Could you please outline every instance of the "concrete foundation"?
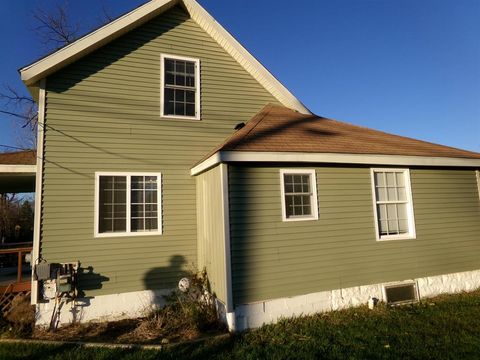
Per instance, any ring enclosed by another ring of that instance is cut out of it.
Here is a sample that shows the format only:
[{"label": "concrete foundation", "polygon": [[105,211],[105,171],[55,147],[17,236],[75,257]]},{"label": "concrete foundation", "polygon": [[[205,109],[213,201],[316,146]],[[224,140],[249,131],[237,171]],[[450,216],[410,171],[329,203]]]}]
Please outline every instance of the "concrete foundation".
[{"label": "concrete foundation", "polygon": [[[274,323],[283,318],[306,315],[352,307],[367,303],[370,297],[374,297],[384,302],[384,293],[383,288],[384,284],[374,284],[314,293],[292,297],[271,300],[237,306],[235,310],[236,318],[236,331],[260,327],[264,324]],[[458,293],[464,291],[470,291],[480,288],[480,270],[404,280],[410,282],[416,282],[420,298],[426,298],[445,293]]]},{"label": "concrete foundation", "polygon": [[[289,317],[307,315],[352,307],[367,303],[371,296],[384,302],[384,295],[383,286],[391,283],[381,283],[313,293],[291,297],[282,298],[241,305],[236,307],[234,312],[227,313],[224,304],[217,300],[215,304],[221,321],[228,325],[229,331],[239,331],[259,327],[265,324],[275,323],[280,319]],[[145,316],[149,311],[165,305],[164,296],[170,293],[170,289],[156,291],[144,291],[98,296],[86,299],[78,299],[74,306],[73,302],[63,304],[57,320],[60,325],[76,322],[100,321],[111,321]],[[444,293],[456,293],[464,291],[470,291],[480,288],[480,270],[413,279],[407,279],[403,281],[416,282],[419,298],[428,298]],[[53,309],[55,305],[54,301],[37,305],[36,324],[40,326],[49,326]]]},{"label": "concrete foundation", "polygon": [[[56,320],[59,325],[63,325],[78,322],[86,322],[93,321],[98,322],[119,320],[129,318],[135,318],[144,316],[154,309],[165,305],[164,296],[172,293],[170,288],[165,290],[153,291],[149,290],[108,295],[99,296],[88,298],[79,298],[74,302],[67,302],[61,303],[61,307]],[[36,305],[36,326],[48,326],[52,318],[52,313],[55,306],[55,301],[51,300],[46,303],[40,303]]]}]

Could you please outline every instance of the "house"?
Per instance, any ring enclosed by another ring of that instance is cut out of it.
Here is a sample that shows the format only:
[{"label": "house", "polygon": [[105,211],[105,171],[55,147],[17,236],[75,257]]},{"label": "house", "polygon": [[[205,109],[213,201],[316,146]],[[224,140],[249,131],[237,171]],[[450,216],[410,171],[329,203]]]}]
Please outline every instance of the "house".
[{"label": "house", "polygon": [[[153,0],[84,37],[20,70],[22,79],[39,104],[39,120],[35,234],[33,256],[37,270],[46,263],[78,263],[79,300],[64,306],[59,315],[61,322],[107,319],[140,315],[146,308],[162,302],[162,295],[174,288],[188,270],[206,268],[223,318],[232,329],[246,329],[287,316],[314,313],[365,303],[371,298],[405,300],[480,287],[480,241],[479,154],[389,134],[315,116],[279,82],[194,0]],[[32,302],[37,305],[38,324],[47,324],[55,307],[49,288],[35,270],[32,282]]]}]

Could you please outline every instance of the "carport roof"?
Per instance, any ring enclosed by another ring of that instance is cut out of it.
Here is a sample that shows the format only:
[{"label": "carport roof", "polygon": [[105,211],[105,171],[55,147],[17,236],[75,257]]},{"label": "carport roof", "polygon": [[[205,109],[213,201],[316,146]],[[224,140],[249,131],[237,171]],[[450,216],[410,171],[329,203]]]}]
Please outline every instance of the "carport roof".
[{"label": "carport roof", "polygon": [[14,193],[35,192],[36,165],[36,152],[33,150],[26,150],[28,151],[23,151],[4,153],[0,153],[0,193]]}]

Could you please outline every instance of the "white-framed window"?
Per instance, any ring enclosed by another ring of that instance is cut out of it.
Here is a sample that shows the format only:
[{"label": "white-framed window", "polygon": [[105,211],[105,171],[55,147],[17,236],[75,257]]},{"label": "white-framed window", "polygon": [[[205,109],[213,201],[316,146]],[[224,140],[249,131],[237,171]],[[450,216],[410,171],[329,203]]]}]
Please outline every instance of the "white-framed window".
[{"label": "white-framed window", "polygon": [[372,192],[375,220],[376,236],[379,241],[388,240],[415,239],[415,226],[413,206],[410,181],[410,173],[408,169],[374,168],[371,171]]},{"label": "white-framed window", "polygon": [[313,220],[318,219],[318,207],[315,169],[280,169],[282,213],[282,217],[283,221],[290,221]]},{"label": "white-framed window", "polygon": [[170,118],[200,120],[200,63],[199,59],[173,55],[161,54],[161,97],[160,101],[161,109],[161,117]]},{"label": "white-framed window", "polygon": [[144,235],[162,234],[162,214],[161,210],[162,178],[160,173],[96,172],[95,177],[95,227],[94,232],[96,237]]}]

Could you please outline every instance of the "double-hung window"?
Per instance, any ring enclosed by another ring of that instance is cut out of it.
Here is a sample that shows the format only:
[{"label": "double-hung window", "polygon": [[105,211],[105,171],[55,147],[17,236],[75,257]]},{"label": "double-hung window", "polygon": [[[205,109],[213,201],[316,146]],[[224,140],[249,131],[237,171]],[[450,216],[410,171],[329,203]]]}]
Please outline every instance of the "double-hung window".
[{"label": "double-hung window", "polygon": [[157,173],[96,173],[96,180],[95,211],[95,236],[111,236],[145,234],[161,234],[161,174]]},{"label": "double-hung window", "polygon": [[408,169],[371,169],[372,183],[372,188],[374,203],[375,222],[376,226],[377,240],[386,240],[411,239],[415,238],[415,226],[410,181],[410,174]]},{"label": "double-hung window", "polygon": [[311,169],[287,169],[283,170],[280,170],[282,203],[282,215],[283,221],[313,220],[318,219],[318,211],[317,194],[315,174],[315,170]]},{"label": "double-hung window", "polygon": [[169,55],[161,55],[161,116],[171,118],[189,119],[200,120],[200,73],[199,68],[200,64],[198,59]]}]

